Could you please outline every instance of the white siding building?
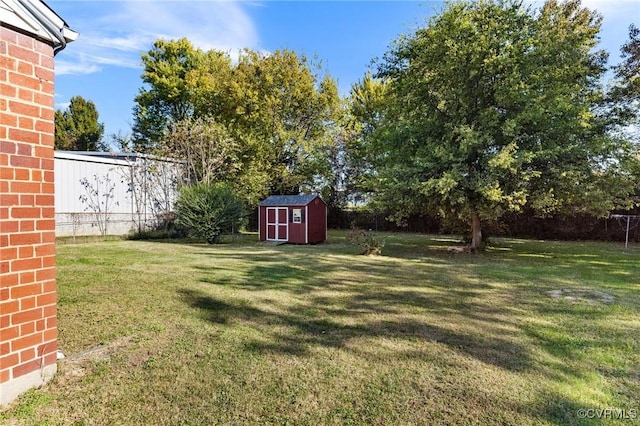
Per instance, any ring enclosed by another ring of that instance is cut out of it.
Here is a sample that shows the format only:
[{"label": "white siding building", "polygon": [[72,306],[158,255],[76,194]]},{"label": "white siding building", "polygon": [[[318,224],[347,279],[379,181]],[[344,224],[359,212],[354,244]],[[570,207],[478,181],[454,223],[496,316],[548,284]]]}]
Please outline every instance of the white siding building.
[{"label": "white siding building", "polygon": [[180,164],[169,160],[159,159],[138,154],[111,154],[107,153],[56,151],[54,164],[55,168],[55,204],[56,236],[99,235],[123,235],[138,230],[149,229],[157,226],[163,215],[171,211],[176,198]]}]

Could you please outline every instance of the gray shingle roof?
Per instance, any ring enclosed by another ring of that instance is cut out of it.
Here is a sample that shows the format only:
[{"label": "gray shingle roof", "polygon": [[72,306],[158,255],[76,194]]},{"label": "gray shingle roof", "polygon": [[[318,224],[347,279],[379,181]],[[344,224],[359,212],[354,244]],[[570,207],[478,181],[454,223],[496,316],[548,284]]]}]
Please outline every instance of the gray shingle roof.
[{"label": "gray shingle roof", "polygon": [[312,194],[305,195],[304,193],[300,195],[273,195],[260,202],[260,206],[304,206],[308,204],[317,197],[320,196]]}]

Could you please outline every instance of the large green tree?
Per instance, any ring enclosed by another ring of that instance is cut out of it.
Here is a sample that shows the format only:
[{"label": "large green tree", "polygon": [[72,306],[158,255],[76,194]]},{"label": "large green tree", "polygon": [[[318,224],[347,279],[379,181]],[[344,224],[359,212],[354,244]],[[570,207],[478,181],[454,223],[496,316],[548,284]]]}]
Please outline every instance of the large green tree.
[{"label": "large green tree", "polygon": [[345,128],[350,136],[345,144],[345,154],[348,166],[346,186],[353,201],[357,203],[362,201],[375,202],[371,195],[376,192],[377,185],[375,183],[376,176],[375,162],[388,154],[385,150],[376,150],[376,147],[384,145],[385,132],[379,131],[384,128],[385,118],[384,112],[389,95],[389,81],[384,79],[376,79],[368,72],[362,80],[352,85],[349,98],[349,111],[347,123]]},{"label": "large green tree", "polygon": [[326,171],[327,151],[332,142],[332,130],[340,111],[340,102],[336,82],[327,75],[321,78],[313,70],[314,66],[305,57],[288,50],[276,51],[266,55],[247,50],[241,56],[239,62],[233,71],[234,97],[232,103],[236,106],[233,116],[234,128],[239,138],[245,140],[247,150],[244,155],[255,160],[268,175],[270,193],[287,194],[313,189],[316,179]]},{"label": "large green tree", "polygon": [[216,51],[205,51],[196,48],[185,38],[177,40],[157,40],[149,51],[142,55],[144,70],[142,76],[143,85],[135,99],[133,133],[132,138],[135,149],[141,152],[160,147],[165,133],[174,123],[184,120],[195,119],[210,115],[219,116],[221,102],[218,98],[231,85],[228,79],[231,69],[231,59],[227,53]]},{"label": "large green tree", "polygon": [[103,141],[104,127],[103,123],[99,123],[99,115],[94,103],[80,96],[76,96],[70,99],[69,107],[65,110],[56,110],[54,119],[55,123],[55,149],[61,150],[84,151],[102,151],[106,150],[106,146]]},{"label": "large green tree", "polygon": [[[302,190],[314,190],[327,172],[328,148],[332,142],[330,135],[340,109],[340,101],[335,81],[327,75],[318,76],[319,69],[304,57],[288,50],[276,51],[267,55],[245,49],[236,61],[232,61],[227,53],[197,49],[186,39],[168,41],[158,40],[150,51],[143,56],[145,86],[139,92],[134,110],[134,143],[137,150],[156,148],[169,148],[170,154],[199,155],[197,149],[185,151],[189,140],[203,142],[212,147],[224,141],[225,146],[233,146],[234,172],[223,174],[243,192],[246,200],[252,204],[267,193],[296,193]],[[212,158],[195,160],[200,164],[212,164],[216,161]],[[195,121],[198,134],[187,131]],[[216,174],[201,170],[196,175],[211,176]],[[182,141],[182,147],[176,151],[175,139]],[[209,141],[202,141],[203,134],[214,137]],[[211,149],[199,152],[212,153]]]},{"label": "large green tree", "polygon": [[390,80],[390,88],[383,121],[377,128],[375,155],[379,191],[382,199],[395,208],[396,217],[428,211],[466,221],[471,227],[472,247],[477,248],[482,244],[482,222],[497,220],[503,213],[529,208],[542,215],[560,211],[586,211],[605,214],[616,202],[607,190],[613,178],[606,166],[617,161],[615,142],[607,136],[607,130],[593,112],[603,98],[600,80],[606,70],[606,53],[596,50],[601,19],[597,13],[581,7],[580,0],[571,0],[560,3],[550,0],[538,11],[525,7],[520,1],[479,1],[451,2],[424,27],[396,42],[380,65],[380,75]]}]

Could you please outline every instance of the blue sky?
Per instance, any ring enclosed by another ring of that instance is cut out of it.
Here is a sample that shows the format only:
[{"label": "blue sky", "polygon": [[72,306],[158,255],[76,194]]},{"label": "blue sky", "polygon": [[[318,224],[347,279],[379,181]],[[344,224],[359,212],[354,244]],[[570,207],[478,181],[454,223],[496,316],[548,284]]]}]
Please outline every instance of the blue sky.
[{"label": "blue sky", "polygon": [[[246,47],[267,52],[285,48],[319,59],[325,70],[337,80],[342,94],[347,94],[352,84],[362,78],[374,58],[383,56],[392,41],[402,34],[410,33],[441,8],[443,3],[436,1],[281,1],[130,0],[108,1],[84,0],[44,0],[81,36],[56,57],[56,108],[66,108],[71,97],[78,95],[94,102],[105,127],[105,135],[131,132],[133,100],[142,85],[140,55],[149,49],[156,38],[174,39],[187,36],[197,47],[235,52]],[[599,11],[604,17],[601,35],[601,47],[610,52],[610,64],[619,62],[619,48],[628,38],[628,28],[631,23],[640,26],[640,0],[583,0],[583,5]]]}]

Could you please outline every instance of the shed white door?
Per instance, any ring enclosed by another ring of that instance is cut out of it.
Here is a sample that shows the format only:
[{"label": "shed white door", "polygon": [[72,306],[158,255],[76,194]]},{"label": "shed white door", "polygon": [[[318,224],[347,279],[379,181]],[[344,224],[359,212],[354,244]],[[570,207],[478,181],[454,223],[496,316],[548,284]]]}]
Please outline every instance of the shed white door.
[{"label": "shed white door", "polygon": [[267,207],[267,219],[266,223],[267,233],[267,241],[288,241],[288,208],[284,207]]}]

